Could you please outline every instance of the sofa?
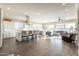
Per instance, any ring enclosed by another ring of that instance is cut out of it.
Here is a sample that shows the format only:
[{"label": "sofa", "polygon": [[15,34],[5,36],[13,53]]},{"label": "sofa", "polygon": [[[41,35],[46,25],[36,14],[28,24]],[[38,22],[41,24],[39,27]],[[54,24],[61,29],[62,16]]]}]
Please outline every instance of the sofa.
[{"label": "sofa", "polygon": [[62,40],[69,42],[74,42],[76,37],[76,34],[72,33],[71,34],[67,35],[69,34],[62,35]]}]

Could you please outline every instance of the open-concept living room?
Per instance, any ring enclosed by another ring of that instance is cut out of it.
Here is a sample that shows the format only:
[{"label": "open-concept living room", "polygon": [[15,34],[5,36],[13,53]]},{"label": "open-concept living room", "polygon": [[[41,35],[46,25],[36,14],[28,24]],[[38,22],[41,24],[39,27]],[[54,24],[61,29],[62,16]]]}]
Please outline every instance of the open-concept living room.
[{"label": "open-concept living room", "polygon": [[79,45],[79,16],[78,18],[79,12],[79,4],[77,3],[0,3],[0,28],[1,26],[0,31],[0,56],[78,56],[79,54],[79,47],[78,49]]}]

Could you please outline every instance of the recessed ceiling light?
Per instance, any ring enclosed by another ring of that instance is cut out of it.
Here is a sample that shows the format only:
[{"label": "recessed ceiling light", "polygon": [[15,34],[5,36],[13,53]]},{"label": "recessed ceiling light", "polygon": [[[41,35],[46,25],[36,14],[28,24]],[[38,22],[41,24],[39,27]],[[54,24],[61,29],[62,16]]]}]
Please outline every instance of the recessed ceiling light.
[{"label": "recessed ceiling light", "polygon": [[24,13],[24,15],[27,15],[27,13]]},{"label": "recessed ceiling light", "polygon": [[12,8],[8,7],[7,10],[10,10]]},{"label": "recessed ceiling light", "polygon": [[68,9],[65,9],[65,11],[68,11]]},{"label": "recessed ceiling light", "polygon": [[7,16],[9,15],[7,14],[6,14]]},{"label": "recessed ceiling light", "polygon": [[63,6],[67,4],[66,3],[62,3]]}]

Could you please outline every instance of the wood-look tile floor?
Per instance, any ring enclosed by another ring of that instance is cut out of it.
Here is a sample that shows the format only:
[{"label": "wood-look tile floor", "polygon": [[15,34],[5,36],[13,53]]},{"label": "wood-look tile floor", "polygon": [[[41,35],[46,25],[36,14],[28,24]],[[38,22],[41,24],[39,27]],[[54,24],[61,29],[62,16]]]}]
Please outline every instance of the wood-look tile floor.
[{"label": "wood-look tile floor", "polygon": [[68,43],[61,40],[63,39],[52,37],[46,39],[41,36],[36,39],[30,41],[18,42],[17,42],[15,38],[5,39],[3,43],[3,46],[0,50],[0,55],[3,54],[1,55],[10,54],[14,54],[16,57],[17,55],[24,56],[77,56],[78,54],[78,48],[74,45],[76,44]]}]

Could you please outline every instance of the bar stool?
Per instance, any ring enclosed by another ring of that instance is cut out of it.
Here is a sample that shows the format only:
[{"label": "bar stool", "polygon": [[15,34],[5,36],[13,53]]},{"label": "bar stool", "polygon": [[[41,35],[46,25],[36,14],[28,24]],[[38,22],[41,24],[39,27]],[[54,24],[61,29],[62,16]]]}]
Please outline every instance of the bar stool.
[{"label": "bar stool", "polygon": [[28,40],[28,35],[27,31],[22,31],[22,40],[23,42],[23,38],[27,38],[24,40],[28,41],[29,39]]},{"label": "bar stool", "polygon": [[37,38],[37,31],[35,29],[33,32],[33,37]]},{"label": "bar stool", "polygon": [[33,41],[33,34],[32,30],[29,30],[28,32],[28,36],[31,36]]}]

